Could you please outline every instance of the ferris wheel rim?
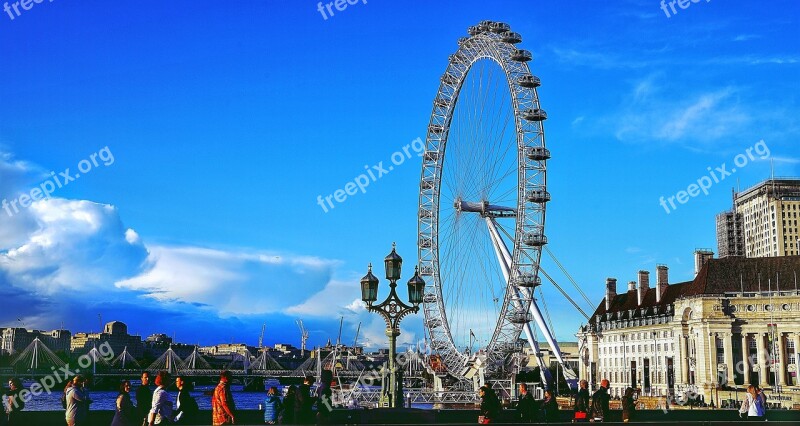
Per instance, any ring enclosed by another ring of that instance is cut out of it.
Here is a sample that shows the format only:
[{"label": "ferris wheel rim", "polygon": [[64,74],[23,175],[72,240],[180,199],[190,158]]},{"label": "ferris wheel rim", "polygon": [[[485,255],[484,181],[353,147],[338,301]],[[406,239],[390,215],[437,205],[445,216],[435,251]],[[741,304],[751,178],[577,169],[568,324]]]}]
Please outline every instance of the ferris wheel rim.
[{"label": "ferris wheel rim", "polygon": [[[530,58],[529,52],[515,48],[520,38],[515,32],[492,30],[492,26],[504,23],[481,22],[482,29],[470,28],[471,37],[459,39],[459,49],[450,58],[436,96],[426,139],[420,185],[418,252],[422,274],[430,277],[424,301],[425,326],[435,352],[440,355],[445,366],[452,375],[459,376],[458,368],[466,363],[466,358],[456,347],[447,316],[440,273],[441,263],[439,257],[439,220],[443,166],[453,113],[459,101],[459,95],[463,84],[475,64],[482,59],[491,60],[502,68],[512,100],[517,149],[518,192],[511,272],[513,276],[506,284],[502,307],[491,340],[484,349],[489,357],[496,357],[508,349],[515,349],[523,325],[509,326],[508,315],[520,274],[531,274],[537,279],[542,247],[524,245],[521,239],[535,228],[544,239],[545,210],[549,195],[546,190],[546,160],[550,156],[545,147],[542,119],[532,114],[541,112],[537,91],[538,79],[530,73],[527,62]],[[539,183],[534,186],[548,196],[547,200],[531,201],[526,198],[527,191],[532,190],[534,180]],[[526,300],[518,295],[516,309],[526,310],[533,296],[531,291]],[[528,148],[538,148],[542,158],[532,160]]]}]

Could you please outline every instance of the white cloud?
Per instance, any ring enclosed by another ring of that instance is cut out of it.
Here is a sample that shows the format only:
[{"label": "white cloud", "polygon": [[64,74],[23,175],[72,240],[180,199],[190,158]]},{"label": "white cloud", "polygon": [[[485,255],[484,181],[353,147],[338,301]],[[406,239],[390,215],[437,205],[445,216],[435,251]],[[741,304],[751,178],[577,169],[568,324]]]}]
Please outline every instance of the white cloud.
[{"label": "white cloud", "polygon": [[222,315],[248,315],[281,312],[285,307],[301,303],[310,295],[322,288],[329,280],[337,262],[311,257],[274,256],[270,254],[220,250],[207,248],[193,247],[152,246],[148,260],[149,268],[140,275],[116,282],[116,287],[141,292],[153,299],[163,302],[182,302],[202,305],[210,308]]},{"label": "white cloud", "polygon": [[[135,319],[129,325],[136,331],[177,331],[179,335],[218,339],[238,333],[248,333],[242,326],[249,323],[291,324],[298,315],[321,330],[317,336],[331,337],[342,315],[351,333],[362,323],[360,343],[371,347],[386,346],[385,324],[377,314],[367,312],[360,298],[359,274],[354,272],[335,280],[340,261],[275,251],[240,249],[224,249],[185,245],[146,244],[146,239],[124,224],[116,206],[88,201],[53,198],[39,201],[11,216],[0,211],[0,296],[8,305],[0,315],[0,325],[15,323],[18,316],[30,327],[52,328],[67,320],[66,327],[78,327],[77,331],[95,330],[97,312],[109,319]],[[12,199],[41,178],[35,165],[15,160],[8,154],[0,152],[0,198]],[[404,321],[399,343],[414,343],[422,322],[410,317]],[[165,318],[178,325],[169,330],[161,330]],[[283,326],[279,335],[292,336],[294,331]]]},{"label": "white cloud", "polygon": [[670,95],[655,83],[657,79],[652,76],[635,84],[622,107],[613,118],[608,119],[614,123],[616,139],[629,142],[644,142],[659,141],[667,143],[680,142],[694,142],[711,143],[739,133],[751,125],[755,117],[751,109],[741,105],[735,88],[728,87],[708,92],[689,95],[679,98]]},{"label": "white cloud", "polygon": [[89,202],[58,199],[51,199],[34,202],[30,208],[19,213],[36,224],[35,229],[28,230],[26,241],[15,247],[6,246],[6,251],[0,254],[0,267],[6,274],[11,285],[42,295],[51,295],[68,290],[72,292],[88,292],[106,288],[110,282],[137,272],[147,253],[142,243],[126,241],[125,236],[128,231],[123,225],[114,206]]}]

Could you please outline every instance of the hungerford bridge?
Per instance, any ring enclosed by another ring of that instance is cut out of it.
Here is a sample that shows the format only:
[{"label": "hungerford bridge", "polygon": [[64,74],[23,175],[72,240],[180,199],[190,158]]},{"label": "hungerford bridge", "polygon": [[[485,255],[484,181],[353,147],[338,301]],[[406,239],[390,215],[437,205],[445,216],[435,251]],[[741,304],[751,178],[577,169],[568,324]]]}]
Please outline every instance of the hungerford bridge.
[{"label": "hungerford bridge", "polygon": [[[381,392],[377,387],[364,385],[379,385],[385,369],[385,364],[370,369],[354,358],[350,352],[335,350],[323,357],[319,348],[316,357],[310,358],[296,369],[285,369],[264,350],[259,355],[232,353],[224,368],[214,368],[196,348],[183,360],[170,348],[150,365],[144,368],[126,349],[119,355],[104,353],[95,347],[72,363],[66,363],[37,338],[12,360],[10,368],[0,369],[0,375],[15,376],[27,380],[39,381],[49,376],[55,376],[60,383],[68,376],[79,374],[91,374],[95,385],[113,385],[124,379],[137,379],[144,370],[153,374],[161,370],[195,380],[212,381],[224,370],[230,371],[235,381],[244,385],[245,389],[261,391],[266,379],[290,380],[313,375],[319,380],[322,369],[331,369],[339,383],[351,383],[337,390],[334,399],[344,405],[372,405],[379,400]],[[476,393],[469,391],[443,391],[440,383],[436,390],[418,389],[407,389],[407,397],[414,403],[470,403],[478,401]],[[442,375],[425,366],[430,365],[419,353],[408,351],[404,368],[404,376],[409,383],[420,382],[426,370],[439,383]]]},{"label": "hungerford bridge", "polygon": [[[241,377],[284,378],[313,376],[318,378],[322,369],[329,369],[342,379],[358,378],[367,368],[363,363],[355,359],[349,351],[335,350],[321,358],[321,351],[317,350],[317,356],[308,359],[296,369],[287,369],[282,366],[266,351],[261,351],[257,357],[249,352],[227,354],[228,359],[223,368],[212,366],[196,348],[184,360],[170,347],[158,358],[148,366],[144,367],[134,358],[126,347],[120,355],[104,353],[95,347],[85,354],[80,356],[74,364],[68,364],[45,345],[40,339],[36,338],[10,362],[11,368],[5,369],[4,373],[20,374],[30,378],[37,378],[53,374],[55,370],[68,371],[73,374],[90,374],[95,378],[110,377],[138,377],[144,370],[153,373],[163,370],[171,374],[192,377],[208,377],[217,376],[224,370],[230,371],[234,376]],[[424,361],[415,355],[416,361],[408,364],[407,377],[421,377]]]}]

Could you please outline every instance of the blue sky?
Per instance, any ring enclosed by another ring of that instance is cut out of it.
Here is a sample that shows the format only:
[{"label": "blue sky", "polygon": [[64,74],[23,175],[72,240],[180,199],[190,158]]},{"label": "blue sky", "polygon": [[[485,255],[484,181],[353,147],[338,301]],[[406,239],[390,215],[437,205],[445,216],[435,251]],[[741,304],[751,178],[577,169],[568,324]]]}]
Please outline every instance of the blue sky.
[{"label": "blue sky", "polygon": [[[97,330],[98,318],[123,320],[137,333],[167,332],[186,342],[257,341],[262,323],[267,322],[267,343],[299,340],[294,320],[301,317],[311,329],[311,345],[336,337],[339,316],[346,316],[343,340],[351,342],[359,321],[364,323],[360,341],[381,345],[383,322],[363,310],[357,285],[369,262],[380,263],[395,240],[409,270],[416,260],[416,210],[420,164],[416,156],[327,213],[316,203],[361,173],[425,133],[440,77],[465,30],[483,19],[506,21],[524,37],[521,46],[533,52],[532,71],[543,80],[538,94],[547,113],[548,185],[553,197],[547,212],[547,232],[552,250],[596,304],[601,300],[605,277],[617,277],[623,287],[640,270],[668,264],[672,283],[692,279],[692,251],[697,247],[716,247],[713,215],[730,207],[731,188],[748,186],[770,176],[770,160],[758,158],[667,215],[658,198],[673,196],[724,163],[730,171],[734,158],[763,139],[778,176],[800,176],[798,104],[800,68],[797,2],[714,1],[694,3],[668,18],[657,1],[497,1],[392,2],[377,0],[354,4],[324,20],[313,1],[55,1],[36,4],[13,19],[0,13],[0,198],[10,200],[40,185],[52,171],[76,170],[79,163],[106,147],[114,158],[13,217],[0,210],[0,326],[57,327],[61,324],[75,331]],[[544,289],[558,338],[570,341],[582,319],[549,284]],[[409,317],[402,326],[406,342],[422,336],[420,317]],[[566,280],[545,256],[544,266],[564,286]]]}]

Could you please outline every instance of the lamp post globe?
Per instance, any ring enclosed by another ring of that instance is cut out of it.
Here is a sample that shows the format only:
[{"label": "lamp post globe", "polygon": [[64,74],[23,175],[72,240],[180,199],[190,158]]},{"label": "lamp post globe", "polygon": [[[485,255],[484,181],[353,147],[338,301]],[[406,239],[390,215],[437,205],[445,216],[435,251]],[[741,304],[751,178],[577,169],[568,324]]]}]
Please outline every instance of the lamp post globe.
[{"label": "lamp post globe", "polygon": [[368,306],[371,306],[377,299],[379,281],[377,277],[372,274],[372,265],[370,262],[367,275],[362,278],[360,282],[361,283],[362,299]]},{"label": "lamp post globe", "polygon": [[403,302],[397,294],[396,287],[401,274],[402,258],[396,253],[396,247],[394,243],[391,253],[384,259],[386,271],[386,277],[390,282],[390,294],[383,302],[376,304],[379,280],[372,273],[370,264],[368,273],[361,280],[362,299],[367,306],[368,311],[380,314],[386,323],[386,335],[389,339],[389,350],[388,369],[381,369],[384,373],[382,383],[382,395],[380,399],[380,406],[394,408],[403,406],[402,379],[398,379],[398,369],[396,365],[396,346],[397,338],[400,334],[400,322],[407,314],[418,313],[424,295],[425,281],[420,277],[418,267],[414,275],[408,282],[409,297],[410,305]]},{"label": "lamp post globe", "polygon": [[416,306],[417,306],[423,302],[424,289],[426,284],[424,280],[420,277],[419,272],[419,268],[418,265],[415,269],[415,274],[408,282],[409,298],[409,302]]},{"label": "lamp post globe", "polygon": [[384,260],[385,263],[386,277],[389,281],[395,282],[400,279],[401,273],[402,262],[402,258],[396,253],[396,245],[397,244],[393,243],[393,247],[391,252]]}]

